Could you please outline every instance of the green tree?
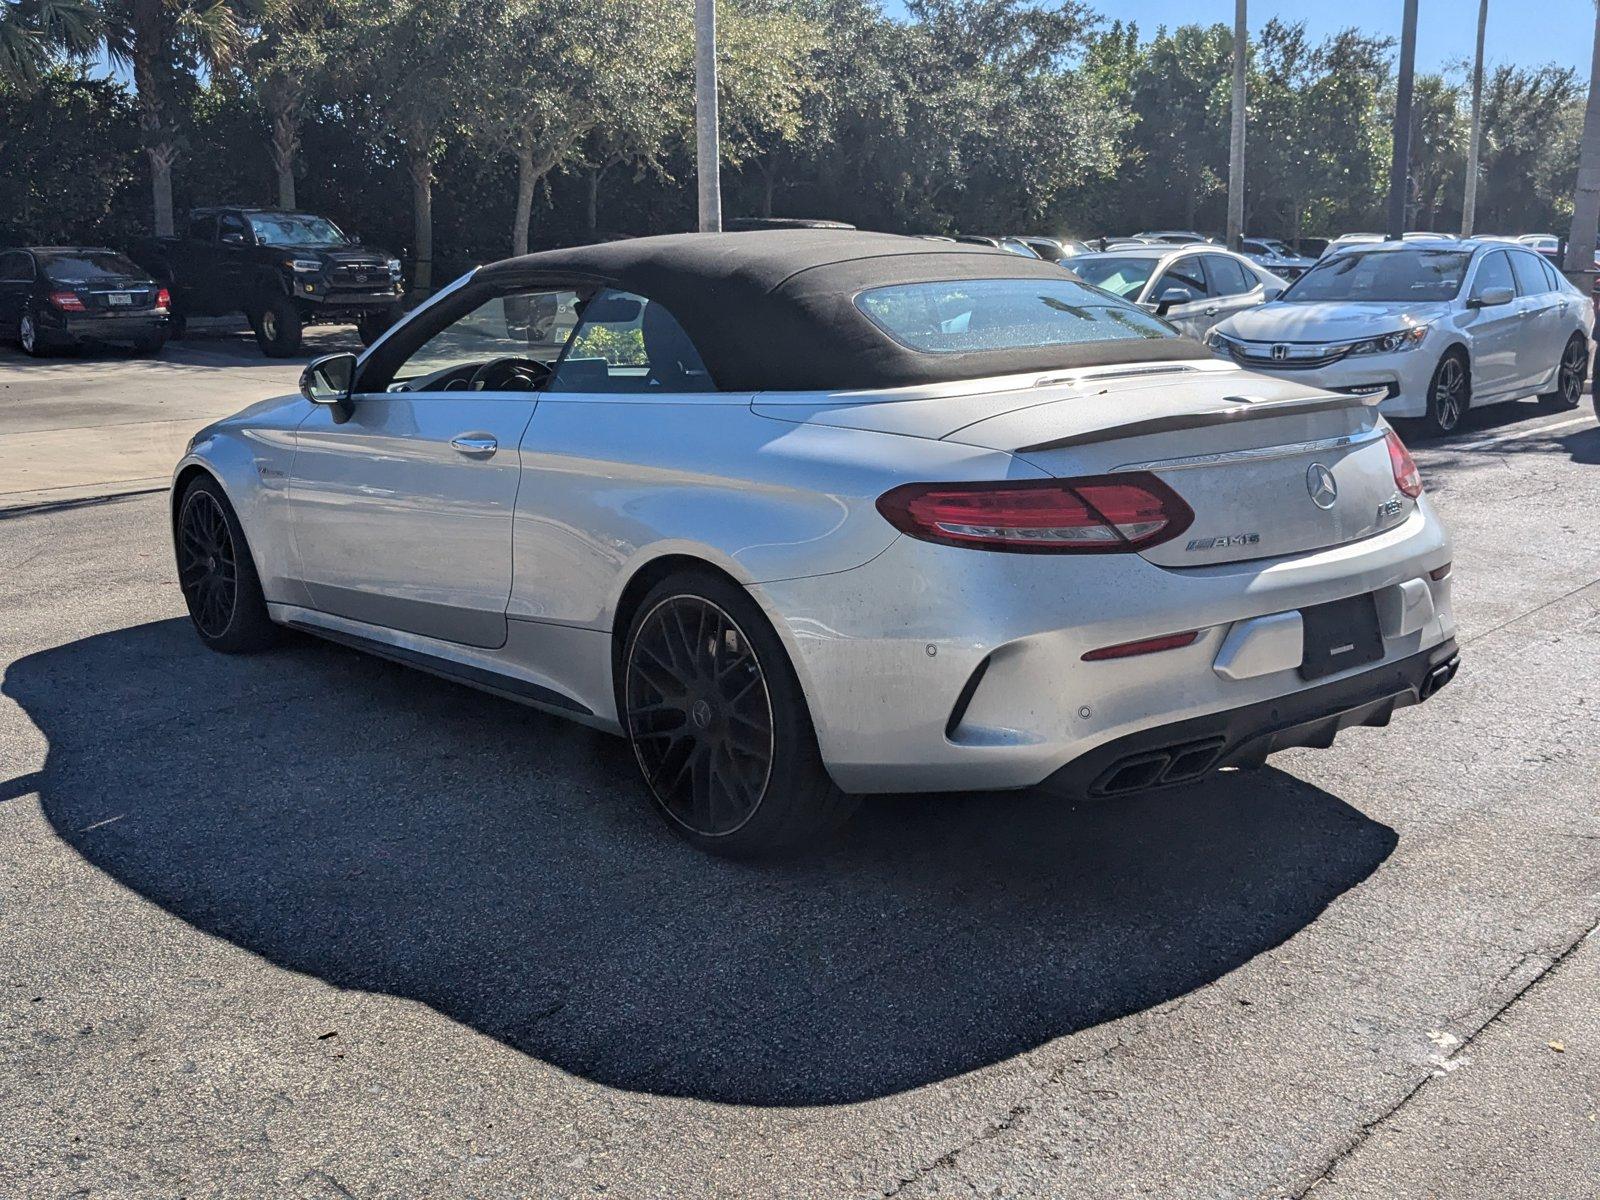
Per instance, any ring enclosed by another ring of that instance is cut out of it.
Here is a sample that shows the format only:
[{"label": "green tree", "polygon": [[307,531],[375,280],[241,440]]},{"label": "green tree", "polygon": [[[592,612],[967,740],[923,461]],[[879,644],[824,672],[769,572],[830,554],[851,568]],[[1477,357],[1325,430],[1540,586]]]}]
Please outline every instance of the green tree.
[{"label": "green tree", "polygon": [[38,83],[47,67],[61,54],[87,54],[98,42],[98,18],[91,4],[76,0],[0,0],[0,95],[7,90],[19,91]]},{"label": "green tree", "polygon": [[295,166],[309,99],[323,74],[329,69],[330,31],[348,5],[346,0],[259,0],[245,50],[237,59],[238,72],[247,80],[268,121],[270,132],[269,148],[277,184],[277,203],[285,209],[297,207]]}]

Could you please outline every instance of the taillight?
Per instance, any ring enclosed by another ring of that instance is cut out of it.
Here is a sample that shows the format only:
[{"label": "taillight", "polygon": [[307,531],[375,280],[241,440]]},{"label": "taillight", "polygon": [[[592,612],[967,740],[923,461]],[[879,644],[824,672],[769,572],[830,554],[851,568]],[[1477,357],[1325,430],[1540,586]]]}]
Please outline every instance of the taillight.
[{"label": "taillight", "polygon": [[1405,495],[1414,499],[1420,496],[1424,490],[1419,470],[1411,455],[1396,433],[1391,429],[1386,431],[1385,435],[1395,486]]},{"label": "taillight", "polygon": [[1195,515],[1179,495],[1155,476],[1140,471],[1102,476],[984,483],[916,483],[895,488],[878,499],[877,509],[892,525],[909,536],[941,544],[1020,553],[1114,553],[1144,549],[1177,536],[1191,524]]},{"label": "taillight", "polygon": [[49,303],[59,310],[66,312],[86,312],[85,305],[75,292],[67,290],[51,292],[48,297]]},{"label": "taillight", "polygon": [[163,287],[157,289],[156,302],[156,309],[159,311],[166,311],[170,309],[171,303],[170,291],[167,288]]}]

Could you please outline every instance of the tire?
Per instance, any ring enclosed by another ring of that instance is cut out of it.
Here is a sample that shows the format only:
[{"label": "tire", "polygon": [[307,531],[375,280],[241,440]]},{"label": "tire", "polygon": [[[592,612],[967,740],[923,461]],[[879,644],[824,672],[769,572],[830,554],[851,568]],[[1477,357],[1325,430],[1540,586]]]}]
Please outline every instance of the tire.
[{"label": "tire", "polygon": [[259,346],[267,357],[292,357],[301,349],[304,322],[294,302],[285,296],[273,296],[250,314],[250,321]]},{"label": "tire", "polygon": [[397,315],[394,310],[386,308],[364,311],[358,316],[357,325],[358,335],[363,346],[370,346],[394,324]]},{"label": "tire", "polygon": [[185,314],[175,310],[170,313],[167,336],[167,340],[182,340],[187,334],[187,318]]},{"label": "tire", "polygon": [[31,357],[42,358],[50,355],[51,348],[39,332],[31,313],[25,311],[19,320],[18,341],[22,350]]},{"label": "tire", "polygon": [[702,850],[731,857],[769,857],[800,849],[841,825],[858,804],[834,784],[823,763],[803,693],[783,645],[750,595],[731,581],[711,573],[683,572],[668,576],[649,591],[630,622],[618,671],[619,713],[653,804],[675,833]]},{"label": "tire", "polygon": [[1588,374],[1589,358],[1589,344],[1582,335],[1575,334],[1566,342],[1556,374],[1556,390],[1538,396],[1539,405],[1548,411],[1568,411],[1576,408],[1581,402]]},{"label": "tire", "polygon": [[133,343],[132,348],[134,354],[140,356],[151,356],[159,354],[165,346],[167,340],[165,336],[159,335],[142,339]]},{"label": "tire", "polygon": [[266,649],[277,640],[278,628],[271,622],[247,541],[233,509],[216,480],[202,474],[193,481],[180,500],[174,533],[180,585],[196,633],[208,648],[225,654],[249,653]]},{"label": "tire", "polygon": [[1470,405],[1471,387],[1469,366],[1465,355],[1458,349],[1452,349],[1443,355],[1429,382],[1426,415],[1416,423],[1417,432],[1428,438],[1438,438],[1455,432]]}]

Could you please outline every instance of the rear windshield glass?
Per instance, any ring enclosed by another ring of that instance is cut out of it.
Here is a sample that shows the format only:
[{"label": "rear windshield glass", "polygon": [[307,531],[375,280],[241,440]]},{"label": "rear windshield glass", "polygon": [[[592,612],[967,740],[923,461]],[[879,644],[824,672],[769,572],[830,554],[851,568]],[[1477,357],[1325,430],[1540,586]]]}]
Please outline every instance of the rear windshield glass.
[{"label": "rear windshield glass", "polygon": [[65,283],[110,279],[143,278],[147,274],[123,255],[108,251],[84,251],[67,254],[54,254],[43,258],[44,275],[52,282]]},{"label": "rear windshield glass", "polygon": [[1285,292],[1280,299],[1292,302],[1345,301],[1395,302],[1452,300],[1459,292],[1472,253],[1466,251],[1430,249],[1408,249],[1400,250],[1346,250],[1320,261]]},{"label": "rear windshield glass", "polygon": [[1061,280],[1005,279],[918,283],[878,288],[864,292],[855,299],[859,309],[891,338],[915,350],[936,353],[1016,349],[1030,347],[1136,339],[1159,339],[1177,336],[1172,327],[1135,307],[1095,289],[1065,278]]}]

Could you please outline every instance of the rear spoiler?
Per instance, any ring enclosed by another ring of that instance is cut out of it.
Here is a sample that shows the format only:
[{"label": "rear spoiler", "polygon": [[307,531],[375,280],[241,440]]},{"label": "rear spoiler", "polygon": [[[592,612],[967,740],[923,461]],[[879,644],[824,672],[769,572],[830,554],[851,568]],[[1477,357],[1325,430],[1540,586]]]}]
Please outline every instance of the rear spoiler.
[{"label": "rear spoiler", "polygon": [[1387,397],[1387,389],[1380,387],[1371,391],[1331,395],[1319,394],[1278,401],[1262,401],[1243,396],[1227,396],[1225,400],[1235,402],[1236,407],[1219,410],[1148,418],[1016,448],[1012,453],[1025,454],[1054,450],[1158,433],[1196,429],[1287,415],[1297,415],[1361,407],[1375,407]]}]

